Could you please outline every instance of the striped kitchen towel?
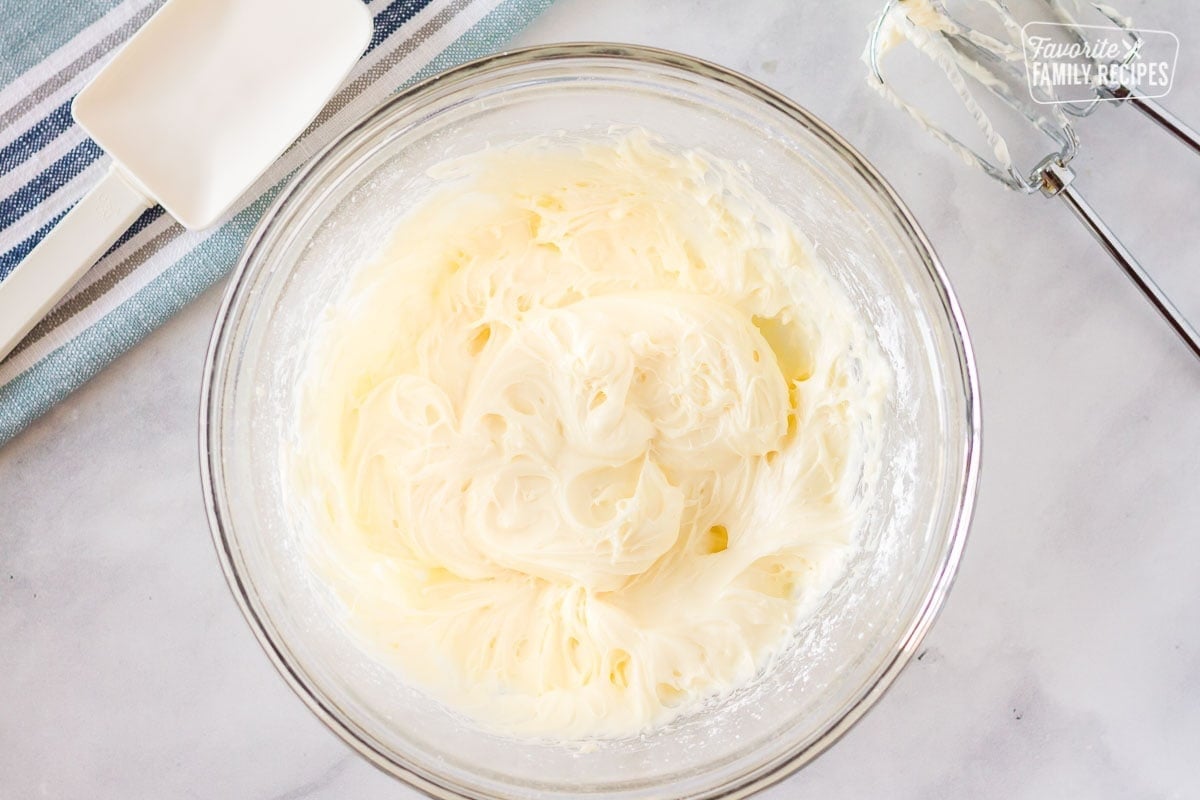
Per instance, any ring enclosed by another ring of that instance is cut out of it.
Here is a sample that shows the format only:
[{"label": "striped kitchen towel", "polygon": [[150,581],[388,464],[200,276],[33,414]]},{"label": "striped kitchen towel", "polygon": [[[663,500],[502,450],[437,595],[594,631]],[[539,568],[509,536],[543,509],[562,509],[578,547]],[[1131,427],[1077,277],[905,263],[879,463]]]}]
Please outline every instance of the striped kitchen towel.
[{"label": "striped kitchen towel", "polygon": [[[156,207],[146,212],[0,366],[0,445],[8,440],[232,269],[252,228],[296,168],[396,89],[493,49],[539,14],[553,0],[366,0],[374,18],[374,34],[368,50],[304,137],[277,161],[227,216],[205,232],[189,232]],[[115,51],[162,4],[163,0],[0,0],[0,277],[1,281],[108,168],[109,159],[72,121],[69,102]]]}]

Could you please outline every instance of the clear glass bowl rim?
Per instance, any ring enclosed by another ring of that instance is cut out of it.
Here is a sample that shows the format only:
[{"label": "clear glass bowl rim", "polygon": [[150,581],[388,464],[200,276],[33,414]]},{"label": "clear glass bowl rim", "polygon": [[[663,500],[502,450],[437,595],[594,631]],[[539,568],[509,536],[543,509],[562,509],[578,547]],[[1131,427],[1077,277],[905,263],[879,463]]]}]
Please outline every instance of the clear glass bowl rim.
[{"label": "clear glass bowl rim", "polygon": [[614,60],[679,69],[737,90],[787,117],[816,136],[849,165],[890,211],[906,237],[915,245],[932,280],[954,340],[967,413],[960,480],[951,529],[944,540],[937,573],[891,659],[840,718],[833,721],[821,737],[769,771],[753,773],[749,779],[703,797],[718,800],[746,798],[790,776],[830,747],[861,719],[884,694],[912,658],[944,604],[955,578],[972,518],[977,494],[981,449],[981,412],[977,368],[962,310],[934,249],[909,209],[873,165],[828,125],[786,96],[746,76],[716,64],[673,51],[637,45],[590,42],[571,42],[510,50],[469,61],[402,90],[363,116],[313,157],[282,190],[250,234],[226,288],[215,322],[204,366],[199,409],[199,454],[202,489],[212,537],[228,586],[254,634],[280,675],[311,711],[344,742],[378,768],[439,800],[482,800],[452,787],[431,781],[372,745],[312,684],[258,614],[232,554],[237,546],[227,521],[227,509],[213,476],[223,472],[211,440],[222,413],[221,396],[214,388],[238,342],[230,324],[238,318],[234,312],[256,273],[250,268],[259,247],[284,207],[337,151],[373,129],[373,123],[404,105],[416,111],[425,95],[494,71],[534,63],[575,59]]}]

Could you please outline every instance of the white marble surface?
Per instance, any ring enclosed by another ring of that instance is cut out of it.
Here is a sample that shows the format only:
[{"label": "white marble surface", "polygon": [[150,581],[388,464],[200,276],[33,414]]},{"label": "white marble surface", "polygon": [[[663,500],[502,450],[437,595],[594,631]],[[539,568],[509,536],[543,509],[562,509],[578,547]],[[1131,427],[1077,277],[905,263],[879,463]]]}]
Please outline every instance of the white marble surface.
[{"label": "white marble surface", "polygon": [[[875,0],[825,4],[800,0],[562,0],[521,38],[523,43],[587,38],[634,41],[683,50],[741,69],[785,92],[831,123],[880,167],[928,231],[957,289],[973,332],[982,380],[986,446],[979,508],[959,580],[925,650],[873,712],[830,752],[764,798],[1190,798],[1200,796],[1200,422],[1200,369],[1083,230],[1051,201],[1008,194],[964,168],[865,90],[858,55]],[[213,554],[199,491],[195,427],[202,358],[220,289],[206,295],[0,452],[0,798],[416,798],[416,794],[365,764],[316,721],[277,677],[233,605]],[[1200,231],[1195,224],[1200,161],[1124,110],[1110,110],[1084,125],[1080,183],[1185,309],[1200,322]],[[1200,124],[1200,7],[1184,0],[1124,3],[1143,26],[1172,29],[1184,40],[1172,109]]]}]

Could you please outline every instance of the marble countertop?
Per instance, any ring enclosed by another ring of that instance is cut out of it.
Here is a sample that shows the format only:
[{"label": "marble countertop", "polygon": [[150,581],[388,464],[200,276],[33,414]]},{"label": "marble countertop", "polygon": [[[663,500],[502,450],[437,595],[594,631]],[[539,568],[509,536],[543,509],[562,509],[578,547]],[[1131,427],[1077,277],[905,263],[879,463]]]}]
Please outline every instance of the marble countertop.
[{"label": "marble countertop", "polygon": [[[978,510],[958,582],[925,647],[878,706],[832,750],[763,798],[1188,798],[1200,796],[1200,582],[1200,367],[1069,213],[1052,201],[1008,193],[964,167],[866,89],[858,56],[877,0],[820,3],[791,0],[561,0],[521,37],[520,44],[577,39],[631,41],[687,51],[745,72],[788,94],[829,122],[883,171],[926,229],[958,291],[976,346],[984,406],[985,453]],[[0,797],[365,799],[418,797],[356,756],[308,712],[269,666],[224,585],[207,530],[198,480],[196,418],[202,360],[221,289],[213,289],[0,452]],[[1200,161],[1125,109],[1107,109],[1082,123],[1079,184],[1183,309],[1200,322],[1200,230],[1195,223]],[[1121,0],[1141,26],[1173,30],[1183,39],[1175,90],[1165,105],[1197,125],[1200,117],[1200,6],[1181,0]]]}]

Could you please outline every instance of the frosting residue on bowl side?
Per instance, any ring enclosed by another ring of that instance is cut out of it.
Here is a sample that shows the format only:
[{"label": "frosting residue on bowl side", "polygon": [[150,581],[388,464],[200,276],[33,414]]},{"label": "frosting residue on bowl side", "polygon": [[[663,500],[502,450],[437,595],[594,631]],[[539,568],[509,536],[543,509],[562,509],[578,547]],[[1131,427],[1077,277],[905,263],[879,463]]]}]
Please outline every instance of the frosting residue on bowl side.
[{"label": "frosting residue on bowl side", "polygon": [[449,160],[434,171],[440,185],[403,215],[379,259],[361,267],[315,325],[283,478],[294,516],[307,527],[314,570],[342,601],[346,623],[371,652],[450,706],[499,731],[566,739],[636,735],[748,682],[788,645],[795,627],[844,570],[878,462],[879,421],[891,376],[869,330],[789,217],[766,198],[739,168],[699,151],[675,150],[643,131],[587,136],[549,136]]}]

